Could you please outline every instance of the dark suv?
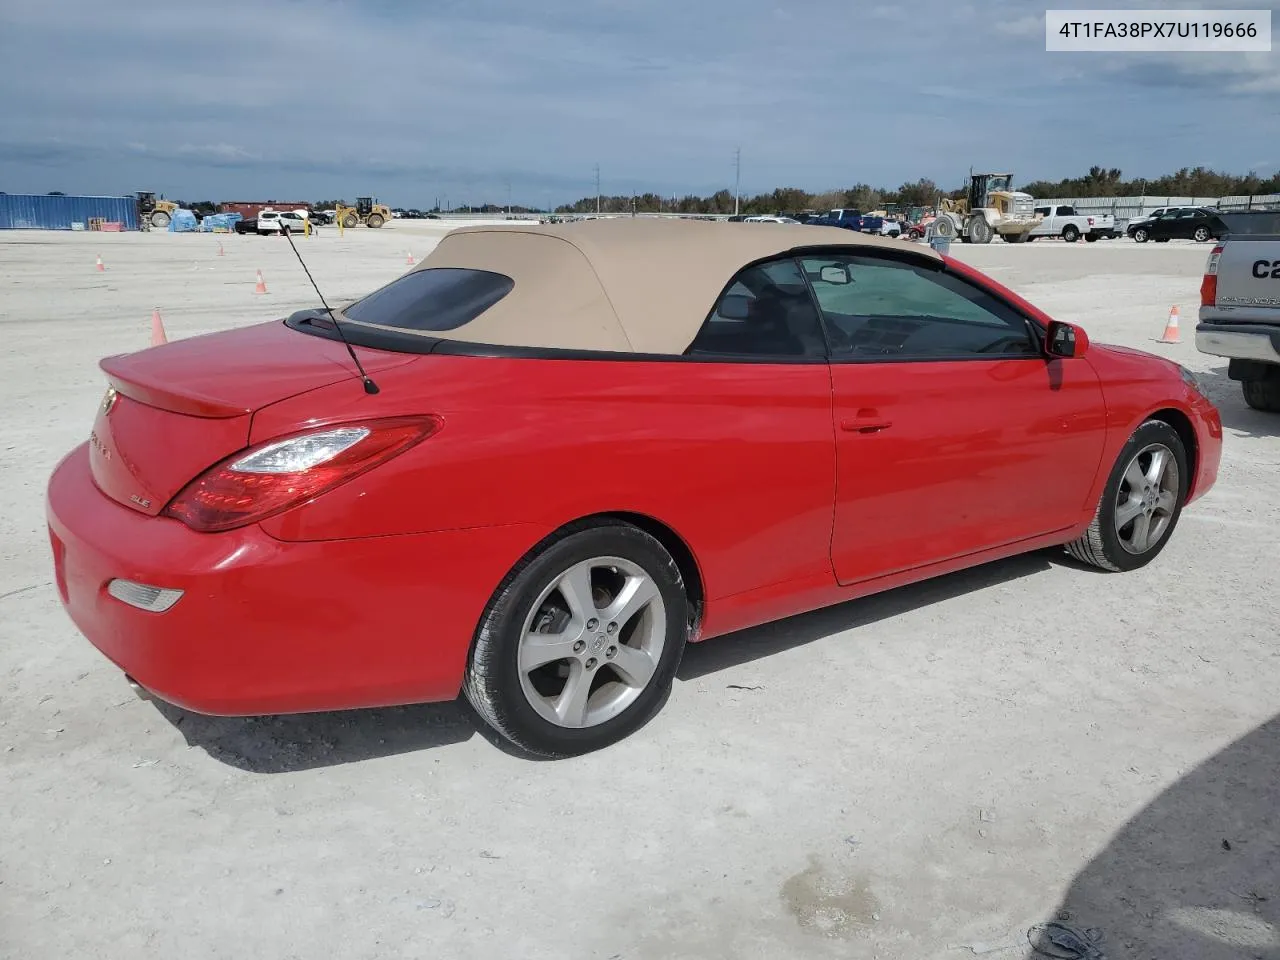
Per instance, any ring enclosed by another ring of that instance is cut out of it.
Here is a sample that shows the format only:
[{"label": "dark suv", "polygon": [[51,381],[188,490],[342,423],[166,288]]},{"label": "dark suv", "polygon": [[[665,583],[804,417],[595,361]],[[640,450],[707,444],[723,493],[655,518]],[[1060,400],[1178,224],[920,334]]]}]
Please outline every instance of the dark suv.
[{"label": "dark suv", "polygon": [[1150,240],[1165,242],[1171,239],[1192,239],[1200,243],[1219,239],[1228,232],[1216,209],[1205,207],[1172,208],[1159,213],[1149,220],[1128,226],[1126,231],[1129,237],[1140,243]]}]

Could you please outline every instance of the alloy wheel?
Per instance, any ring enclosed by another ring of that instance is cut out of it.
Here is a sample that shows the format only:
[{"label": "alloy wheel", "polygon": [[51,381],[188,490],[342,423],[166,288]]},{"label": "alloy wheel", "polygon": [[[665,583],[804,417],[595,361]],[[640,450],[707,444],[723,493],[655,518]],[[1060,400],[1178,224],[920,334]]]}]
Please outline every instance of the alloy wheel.
[{"label": "alloy wheel", "polygon": [[1180,488],[1179,467],[1173,452],[1164,444],[1154,443],[1146,446],[1135,455],[1125,469],[1117,496],[1114,522],[1118,539],[1125,552],[1136,555],[1144,554],[1160,543],[1169,529],[1175,515]]},{"label": "alloy wheel", "polygon": [[577,563],[553,579],[540,593],[523,625],[518,646],[518,666],[521,688],[526,700],[543,719],[558,726],[572,728],[594,727],[621,714],[643,693],[657,670],[668,634],[666,608],[656,581],[637,563],[618,557],[599,557]]}]

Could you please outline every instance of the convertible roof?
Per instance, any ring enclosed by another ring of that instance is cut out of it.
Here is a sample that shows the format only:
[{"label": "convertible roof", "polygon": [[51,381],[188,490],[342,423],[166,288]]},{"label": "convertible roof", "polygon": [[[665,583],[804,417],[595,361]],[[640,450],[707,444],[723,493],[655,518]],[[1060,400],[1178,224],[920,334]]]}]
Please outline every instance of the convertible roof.
[{"label": "convertible roof", "polygon": [[516,283],[511,293],[471,321],[451,331],[423,331],[423,335],[496,345],[680,355],[689,346],[729,280],[746,264],[813,247],[880,248],[937,259],[932,249],[839,228],[802,225],[738,223],[627,217],[544,225],[508,224],[466,227],[449,232],[416,269],[459,267],[489,270],[511,277]]}]

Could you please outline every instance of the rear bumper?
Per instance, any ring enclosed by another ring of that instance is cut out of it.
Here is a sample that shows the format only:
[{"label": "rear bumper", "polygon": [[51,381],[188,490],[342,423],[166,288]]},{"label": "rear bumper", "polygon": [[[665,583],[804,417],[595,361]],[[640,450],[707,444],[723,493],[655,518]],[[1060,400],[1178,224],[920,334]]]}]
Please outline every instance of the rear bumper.
[{"label": "rear bumper", "polygon": [[1196,329],[1196,347],[1201,353],[1233,359],[1241,359],[1280,364],[1280,325],[1256,325],[1200,323]]},{"label": "rear bumper", "polygon": [[[48,485],[47,516],[59,594],[73,621],[90,642],[149,693],[194,712],[223,715],[290,713],[454,699],[459,690],[472,636],[492,592],[523,552],[547,531],[519,525],[338,541],[288,543],[273,539],[256,525],[220,534],[198,534],[175,520],[145,517],[106,498],[92,483],[85,444],[58,465]],[[185,592],[165,613],[147,612],[112,598],[106,587],[115,577]]]}]

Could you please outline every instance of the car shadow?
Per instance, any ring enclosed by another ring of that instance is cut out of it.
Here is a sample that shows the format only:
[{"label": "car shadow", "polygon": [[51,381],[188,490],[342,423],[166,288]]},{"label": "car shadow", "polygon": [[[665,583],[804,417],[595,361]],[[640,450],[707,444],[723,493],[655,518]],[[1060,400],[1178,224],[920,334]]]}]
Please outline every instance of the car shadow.
[{"label": "car shadow", "polygon": [[949,599],[1048,570],[1056,564],[1077,566],[1060,548],[1053,548],[1015,556],[891,590],[690,645],[686,651],[677,678],[688,681],[789,650],[840,632],[864,627]]},{"label": "car shadow", "polygon": [[189,746],[203,749],[212,758],[233,767],[253,773],[284,773],[345,764],[465,742],[477,732],[478,719],[461,698],[457,701],[397,707],[257,717],[219,717],[196,714],[159,700],[151,701],[160,714],[181,733]]},{"label": "car shadow", "polygon": [[[524,760],[540,760],[497,735],[461,697],[452,702],[398,707],[259,717],[218,717],[196,714],[156,699],[151,703],[181,734],[189,746],[203,749],[210,757],[230,766],[253,773],[283,773],[345,764],[465,742],[477,734],[508,755]],[[676,677],[684,682],[788,650],[836,633],[865,626],[939,602],[1046,570],[1055,564],[1076,565],[1063,551],[1055,549],[1020,555],[688,646]]]},{"label": "car shadow", "polygon": [[1210,398],[1218,408],[1224,427],[1249,437],[1271,437],[1280,436],[1280,413],[1255,410],[1247,405],[1243,397],[1240,382],[1228,379],[1226,364],[1206,372],[1197,372],[1197,377]]},{"label": "car shadow", "polygon": [[[1280,818],[1277,814],[1276,774],[1280,769],[1280,716],[1276,716],[1215,754],[1174,783],[1125,824],[1101,852],[1074,879],[1054,916],[1029,932],[1025,957],[1146,958],[1191,958],[1205,960],[1280,960]],[[1075,938],[1074,950],[1062,950],[1062,941]],[[1050,935],[1059,937],[1058,953],[1051,948]]]}]

